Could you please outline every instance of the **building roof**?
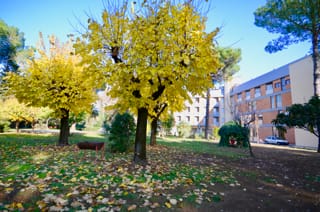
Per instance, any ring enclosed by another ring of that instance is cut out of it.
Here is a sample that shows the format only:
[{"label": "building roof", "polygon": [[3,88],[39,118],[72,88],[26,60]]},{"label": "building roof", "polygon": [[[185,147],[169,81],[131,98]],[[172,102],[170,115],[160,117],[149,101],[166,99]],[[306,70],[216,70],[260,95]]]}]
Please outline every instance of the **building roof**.
[{"label": "building roof", "polygon": [[310,56],[310,54],[299,59],[285,65],[266,73],[248,81],[234,87],[232,89],[230,93],[230,95],[234,95],[243,91],[245,91],[258,86],[268,83],[285,76],[289,75],[289,66],[293,63],[295,63],[306,58]]}]

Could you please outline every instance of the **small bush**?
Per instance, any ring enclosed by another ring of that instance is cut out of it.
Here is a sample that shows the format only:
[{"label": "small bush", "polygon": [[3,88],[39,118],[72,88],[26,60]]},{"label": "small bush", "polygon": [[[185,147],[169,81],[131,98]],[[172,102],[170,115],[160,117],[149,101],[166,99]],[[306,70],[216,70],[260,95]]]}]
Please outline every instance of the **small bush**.
[{"label": "small bush", "polygon": [[191,134],[191,126],[186,122],[180,122],[177,127],[178,133],[180,138],[181,137],[186,138],[190,136]]},{"label": "small bush", "polygon": [[219,139],[220,135],[219,137],[218,131],[219,133],[219,128],[218,127],[214,127],[212,130],[212,138],[215,139]]},{"label": "small bush", "polygon": [[84,121],[76,123],[75,127],[77,131],[78,130],[81,131],[85,129],[86,127],[86,123],[87,122]]},{"label": "small bush", "polygon": [[0,119],[0,133],[2,133],[8,130],[9,128],[10,123],[7,121],[1,121]]},{"label": "small bush", "polygon": [[246,147],[248,146],[249,138],[249,131],[247,128],[243,127],[239,124],[235,122],[231,121],[232,122],[228,122],[221,127],[218,132],[218,133],[220,137],[219,146],[233,146],[233,144],[230,144],[230,139],[232,138],[236,140],[237,142],[236,146],[241,146]]},{"label": "small bush", "polygon": [[114,120],[111,125],[109,140],[111,141],[110,146],[111,153],[112,152],[127,152],[133,149],[135,130],[135,124],[134,119],[132,115],[128,113],[123,113],[125,114],[118,114],[116,115]]}]

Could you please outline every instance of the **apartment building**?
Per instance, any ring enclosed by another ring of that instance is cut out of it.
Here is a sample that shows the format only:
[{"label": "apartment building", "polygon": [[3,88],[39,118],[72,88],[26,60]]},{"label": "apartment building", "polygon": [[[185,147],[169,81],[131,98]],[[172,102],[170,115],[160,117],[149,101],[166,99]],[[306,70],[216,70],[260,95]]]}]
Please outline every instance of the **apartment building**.
[{"label": "apartment building", "polygon": [[[313,65],[311,56],[306,56],[302,58],[285,65],[255,78],[232,88],[230,92],[231,111],[233,119],[237,117],[245,123],[249,123],[250,131],[250,140],[258,142],[262,142],[264,138],[270,135],[280,135],[271,121],[276,118],[277,114],[285,111],[287,107],[295,103],[304,103],[308,101],[313,94]],[[284,136],[289,142],[291,144],[304,147],[317,147],[317,138],[310,133],[299,129],[292,128],[288,130]]]},{"label": "apartment building", "polygon": [[[188,123],[192,128],[192,134],[204,135],[205,129],[207,101],[206,94],[203,96],[198,95],[191,97],[193,103],[185,102],[185,108],[182,112],[174,112],[175,126],[172,132],[177,135],[178,133],[176,127],[182,122]],[[224,124],[224,104],[223,91],[223,87],[219,88],[210,89],[209,108],[209,133],[211,134],[214,127],[219,127]]]}]

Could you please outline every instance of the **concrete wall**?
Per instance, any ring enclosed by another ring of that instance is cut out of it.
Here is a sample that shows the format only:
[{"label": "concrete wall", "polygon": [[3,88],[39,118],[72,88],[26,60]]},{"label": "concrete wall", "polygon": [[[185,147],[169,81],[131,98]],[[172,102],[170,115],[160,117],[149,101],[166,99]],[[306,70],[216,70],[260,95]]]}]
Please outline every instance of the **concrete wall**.
[{"label": "concrete wall", "polygon": [[293,103],[303,103],[308,102],[308,101],[313,95],[313,64],[311,56],[310,56],[300,60],[289,65],[289,72],[291,83],[292,104]]},{"label": "concrete wall", "polygon": [[[312,58],[313,57],[309,56],[291,64],[289,70],[291,84],[292,103],[299,103],[299,104],[308,102],[313,95],[313,65]],[[297,146],[306,147],[316,148],[318,140],[316,136],[304,130],[299,129],[295,129],[295,142]]]}]

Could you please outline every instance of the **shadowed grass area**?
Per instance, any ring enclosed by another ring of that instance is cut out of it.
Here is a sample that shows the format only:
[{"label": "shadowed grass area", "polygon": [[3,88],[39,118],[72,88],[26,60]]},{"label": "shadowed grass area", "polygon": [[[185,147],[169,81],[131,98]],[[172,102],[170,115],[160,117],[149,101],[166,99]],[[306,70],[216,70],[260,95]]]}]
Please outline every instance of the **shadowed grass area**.
[{"label": "shadowed grass area", "polygon": [[236,148],[224,147],[220,147],[217,142],[204,140],[205,139],[192,139],[178,138],[172,137],[174,138],[158,138],[157,140],[158,144],[164,145],[169,147],[173,147],[183,151],[189,151],[197,153],[203,153],[232,158],[247,157],[248,157],[248,150],[245,148]]},{"label": "shadowed grass area", "polygon": [[[57,143],[58,139],[58,135],[50,134],[28,134],[30,133],[25,134],[21,133],[22,134],[17,134],[13,133],[7,134],[3,133],[5,134],[0,134],[0,142],[16,142],[22,145],[27,145],[29,146],[43,144],[53,144]],[[77,143],[81,141],[91,141],[104,142],[107,140],[105,136],[96,134],[83,134],[73,133],[69,138],[69,143],[72,144]]]}]

